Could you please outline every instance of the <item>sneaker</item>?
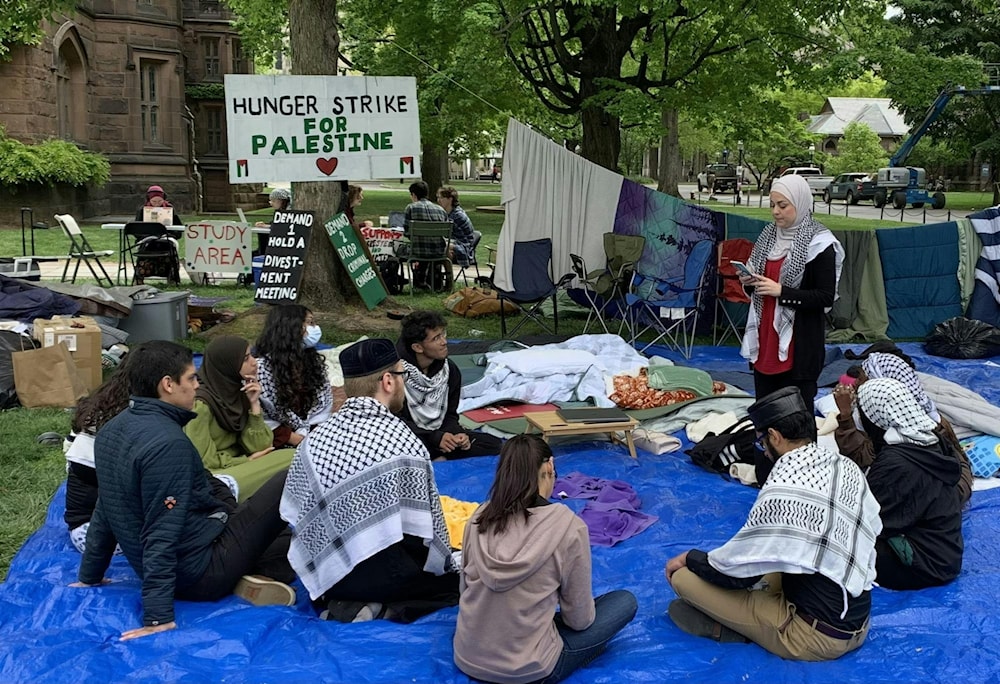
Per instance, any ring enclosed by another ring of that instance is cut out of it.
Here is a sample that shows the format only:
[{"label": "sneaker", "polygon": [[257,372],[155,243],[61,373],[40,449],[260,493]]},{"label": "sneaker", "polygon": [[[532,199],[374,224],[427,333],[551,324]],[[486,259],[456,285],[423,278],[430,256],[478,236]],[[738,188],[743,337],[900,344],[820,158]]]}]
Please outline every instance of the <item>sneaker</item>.
[{"label": "sneaker", "polygon": [[295,605],[296,595],[294,589],[287,584],[262,576],[247,576],[241,578],[234,589],[233,593],[256,606],[263,606],[274,605],[291,606]]},{"label": "sneaker", "polygon": [[682,599],[674,599],[668,607],[668,615],[678,628],[687,633],[695,636],[709,638],[724,643],[747,643],[749,640],[741,634],[715,620],[691,605]]}]

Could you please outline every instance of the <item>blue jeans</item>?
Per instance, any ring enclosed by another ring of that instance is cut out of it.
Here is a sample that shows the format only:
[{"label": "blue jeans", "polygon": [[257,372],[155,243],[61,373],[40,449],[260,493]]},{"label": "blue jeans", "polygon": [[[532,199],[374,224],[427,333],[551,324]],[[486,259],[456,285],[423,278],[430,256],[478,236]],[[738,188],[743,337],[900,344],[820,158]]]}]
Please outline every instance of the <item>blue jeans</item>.
[{"label": "blue jeans", "polygon": [[592,625],[585,630],[576,631],[566,626],[558,613],[554,618],[557,629],[564,643],[563,651],[553,670],[548,676],[541,680],[539,684],[554,684],[564,679],[576,670],[587,665],[603,652],[608,642],[633,619],[637,611],[637,601],[633,594],[625,590],[616,590],[595,598],[596,617]]}]

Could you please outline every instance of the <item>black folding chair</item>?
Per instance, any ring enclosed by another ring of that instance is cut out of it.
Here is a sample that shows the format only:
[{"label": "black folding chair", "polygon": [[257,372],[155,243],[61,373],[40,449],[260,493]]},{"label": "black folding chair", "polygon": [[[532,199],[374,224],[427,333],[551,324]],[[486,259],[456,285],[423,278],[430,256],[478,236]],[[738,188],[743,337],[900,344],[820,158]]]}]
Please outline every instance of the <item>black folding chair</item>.
[{"label": "black folding chair", "polygon": [[176,241],[170,235],[168,227],[160,223],[150,222],[133,222],[125,225],[123,230],[125,239],[125,250],[133,271],[132,284],[142,284],[147,277],[163,277],[171,284],[180,284],[179,257]]}]

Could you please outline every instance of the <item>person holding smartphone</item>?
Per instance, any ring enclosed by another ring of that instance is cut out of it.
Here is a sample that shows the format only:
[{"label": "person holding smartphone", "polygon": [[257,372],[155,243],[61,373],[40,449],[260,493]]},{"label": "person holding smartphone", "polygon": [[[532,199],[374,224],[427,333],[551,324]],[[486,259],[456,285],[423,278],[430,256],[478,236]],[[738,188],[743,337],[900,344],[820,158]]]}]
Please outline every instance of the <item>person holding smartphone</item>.
[{"label": "person holding smartphone", "polygon": [[824,226],[813,220],[811,191],[805,179],[795,174],[779,178],[771,185],[770,204],[773,222],[766,226],[755,244],[747,265],[750,273],[740,274],[740,280],[752,300],[740,354],[748,360],[754,373],[755,394],[759,399],[787,386],[799,389],[809,411],[813,412],[818,378],[825,360],[825,313],[834,303],[845,252],[834,235]]}]

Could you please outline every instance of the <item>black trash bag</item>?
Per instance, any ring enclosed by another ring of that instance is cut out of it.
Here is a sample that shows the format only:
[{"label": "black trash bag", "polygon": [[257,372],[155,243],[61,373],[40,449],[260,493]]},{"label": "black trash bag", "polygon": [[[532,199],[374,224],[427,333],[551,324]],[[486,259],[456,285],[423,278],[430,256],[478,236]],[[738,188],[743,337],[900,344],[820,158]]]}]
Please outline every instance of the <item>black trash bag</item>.
[{"label": "black trash bag", "polygon": [[17,407],[19,403],[15,389],[12,355],[13,352],[34,349],[40,345],[28,336],[10,331],[0,330],[0,410],[4,410]]},{"label": "black trash bag", "polygon": [[978,359],[1000,355],[1000,329],[978,320],[961,317],[955,317],[935,325],[934,329],[925,342],[925,349],[932,355],[958,359]]}]

